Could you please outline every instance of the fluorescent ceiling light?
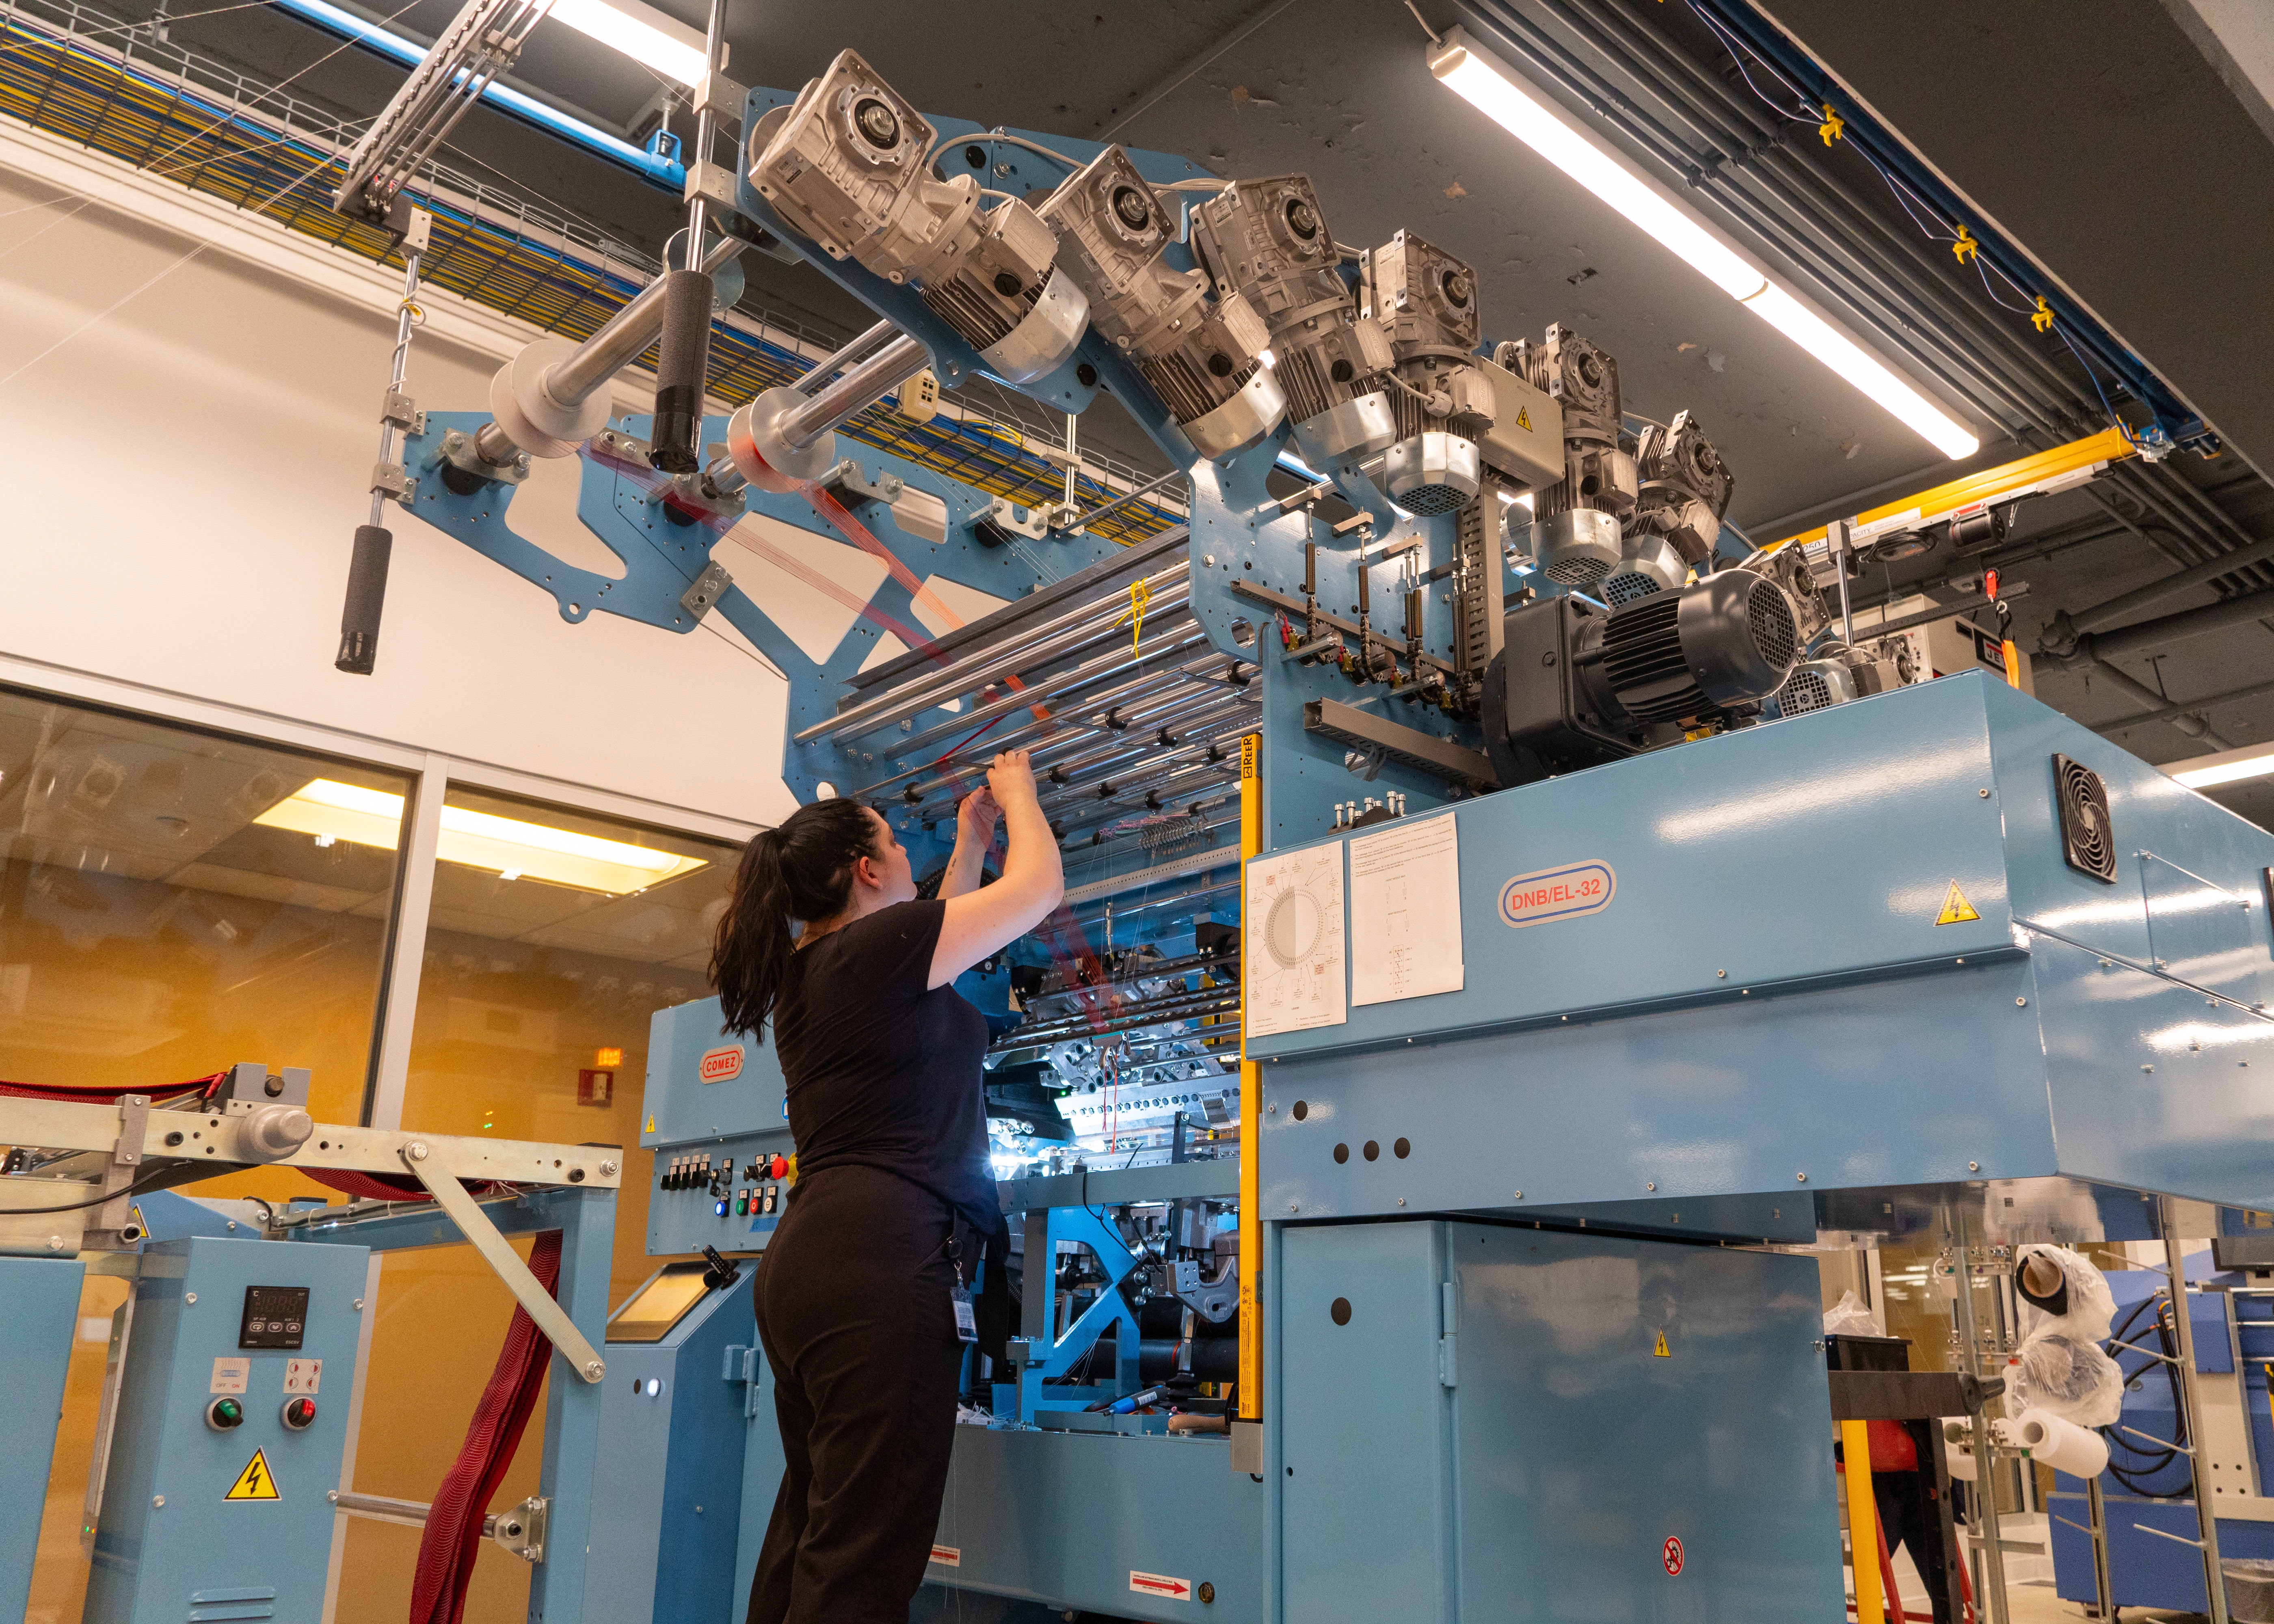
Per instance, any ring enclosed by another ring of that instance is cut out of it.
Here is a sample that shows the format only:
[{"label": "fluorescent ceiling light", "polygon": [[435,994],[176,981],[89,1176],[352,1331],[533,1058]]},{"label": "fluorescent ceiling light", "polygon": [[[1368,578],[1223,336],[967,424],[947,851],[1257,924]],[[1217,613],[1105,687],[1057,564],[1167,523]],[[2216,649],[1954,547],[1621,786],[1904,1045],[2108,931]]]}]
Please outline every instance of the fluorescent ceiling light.
[{"label": "fluorescent ceiling light", "polygon": [[2191,788],[2200,789],[2274,774],[2274,743],[2231,750],[2168,763],[2163,769],[2175,782]]},{"label": "fluorescent ceiling light", "polygon": [[[705,860],[445,804],[436,853],[440,859],[516,878],[531,878],[615,896],[633,892],[706,865]],[[316,779],[254,819],[258,824],[392,851],[397,847],[404,802],[399,795],[326,779]]]},{"label": "fluorescent ceiling light", "polygon": [[1979,449],[1979,440],[1954,418],[1799,301],[1626,163],[1521,86],[1512,71],[1456,26],[1428,51],[1429,66],[1438,79],[1728,294],[1811,354],[1949,457],[1964,457]]},{"label": "fluorescent ceiling light", "polygon": [[553,0],[548,16],[630,57],[666,78],[684,86],[696,86],[702,79],[705,65],[704,49],[647,19],[657,15],[643,6],[629,6],[605,0]]}]

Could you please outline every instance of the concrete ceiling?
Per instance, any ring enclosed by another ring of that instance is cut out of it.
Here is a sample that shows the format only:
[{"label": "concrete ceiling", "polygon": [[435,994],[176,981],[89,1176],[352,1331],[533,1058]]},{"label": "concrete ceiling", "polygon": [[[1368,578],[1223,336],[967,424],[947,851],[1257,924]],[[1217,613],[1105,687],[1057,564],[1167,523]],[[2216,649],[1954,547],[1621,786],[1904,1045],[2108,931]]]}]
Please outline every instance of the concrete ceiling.
[{"label": "concrete ceiling", "polygon": [[[1855,510],[1962,471],[1431,79],[1421,27],[1400,0],[1170,0],[1152,5],[937,6],[885,0],[859,9],[734,5],[729,11],[730,72],[742,82],[798,86],[852,45],[923,109],[1014,128],[1176,151],[1227,176],[1309,172],[1341,240],[1370,244],[1408,229],[1469,259],[1479,270],[1488,337],[1534,335],[1558,320],[1584,331],[1619,357],[1629,409],[1661,419],[1688,407],[1738,474],[1731,520],[1770,540],[1811,518]],[[1980,191],[1984,208],[2240,445],[2274,447],[2274,395],[2264,391],[2274,284],[2274,146],[2239,95],[2249,76],[2206,56],[2223,0],[2167,0],[2200,27],[2132,0],[2090,0],[2089,26],[2045,0],[1987,11],[1960,0],[1874,9],[1833,0],[1772,0],[1779,16],[1959,188]],[[2028,505],[2003,553],[2025,646],[2057,608],[2082,609],[2180,568],[2157,544],[2072,495]],[[478,109],[454,133],[452,163],[493,173],[652,252],[682,214],[664,193],[503,117]],[[257,8],[173,24],[177,42],[239,62],[347,113],[373,113],[401,80],[400,70],[348,49],[310,69],[336,41]],[[636,134],[659,107],[653,75],[550,21],[534,36],[518,81],[606,126]],[[2182,701],[2261,680],[2270,631],[2254,621],[2123,662],[2132,677]],[[871,318],[814,272],[747,256],[751,304],[844,335]],[[2274,490],[2230,457],[2167,465],[2224,505],[2247,535],[2274,536]],[[2138,713],[2142,703],[2100,675],[2039,665],[2038,695],[2093,726]],[[1677,0],[1611,0],[1736,86],[1736,66]],[[1876,569],[1867,596],[1957,583],[1970,571],[1934,555]],[[2218,705],[2212,728],[2236,744],[2274,738],[2274,696]],[[1083,438],[1142,466],[1159,459],[1102,401]],[[2148,760],[2165,760],[2211,748],[2162,721],[2117,735]],[[2220,791],[2226,804],[2274,827],[2274,781]],[[451,0],[418,0],[392,26],[430,37],[456,9]],[[1986,464],[2016,454],[1998,426],[1974,417]],[[1420,0],[1433,26],[1466,19],[1451,0]],[[656,0],[672,16],[699,28],[700,0]],[[1834,153],[1856,195],[1878,183],[1857,162]],[[2213,601],[2208,586],[2170,599],[2142,617]],[[1520,0],[1551,19],[1568,0]]]}]

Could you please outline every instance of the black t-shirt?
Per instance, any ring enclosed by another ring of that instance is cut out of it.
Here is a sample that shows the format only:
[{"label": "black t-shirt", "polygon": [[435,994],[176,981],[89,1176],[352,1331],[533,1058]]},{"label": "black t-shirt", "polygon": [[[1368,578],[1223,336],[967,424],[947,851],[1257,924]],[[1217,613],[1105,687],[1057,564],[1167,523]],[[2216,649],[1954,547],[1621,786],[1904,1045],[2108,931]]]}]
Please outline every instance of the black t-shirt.
[{"label": "black t-shirt", "polygon": [[841,1165],[867,1165],[898,1175],[942,1197],[987,1234],[1002,1227],[989,1158],[983,1078],[989,1033],[984,1017],[951,987],[926,989],[945,904],[917,900],[893,905],[831,932],[793,955],[774,1011],[776,1052],[787,1084],[787,1106],[801,1177]]}]

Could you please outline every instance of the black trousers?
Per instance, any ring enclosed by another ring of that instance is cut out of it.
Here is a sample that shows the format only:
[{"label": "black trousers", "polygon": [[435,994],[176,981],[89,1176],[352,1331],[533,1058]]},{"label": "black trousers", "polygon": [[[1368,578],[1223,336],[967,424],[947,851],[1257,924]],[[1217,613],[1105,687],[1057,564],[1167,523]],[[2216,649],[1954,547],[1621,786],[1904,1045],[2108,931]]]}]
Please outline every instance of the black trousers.
[{"label": "black trousers", "polygon": [[[1874,1500],[1891,1556],[1907,1545],[1928,1597],[1935,1624],[1951,1624],[1954,1617],[1946,1579],[1948,1554],[1942,1540],[1939,1508],[1931,1499],[1934,1479],[1931,1470],[1876,1472],[1873,1477]],[[1931,1461],[1925,1446],[1922,1446],[1921,1458]]]},{"label": "black trousers", "polygon": [[787,1468],[756,1568],[748,1624],[904,1624],[925,1571],[939,1517],[953,1441],[960,1354],[949,1291],[958,1274],[950,1256],[951,1208],[931,1193],[880,1169],[843,1166],[803,1177],[757,1268],[754,1294],[758,1335],[772,1375]]}]

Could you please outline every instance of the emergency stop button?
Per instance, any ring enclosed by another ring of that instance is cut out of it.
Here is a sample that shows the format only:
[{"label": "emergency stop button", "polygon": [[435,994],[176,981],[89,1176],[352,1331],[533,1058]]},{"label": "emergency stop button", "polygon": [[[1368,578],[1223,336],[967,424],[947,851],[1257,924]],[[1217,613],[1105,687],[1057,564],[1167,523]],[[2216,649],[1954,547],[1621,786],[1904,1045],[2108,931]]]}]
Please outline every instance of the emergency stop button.
[{"label": "emergency stop button", "polygon": [[297,1431],[305,1430],[314,1422],[317,1413],[317,1407],[314,1400],[305,1397],[298,1397],[286,1401],[282,1408],[282,1417],[284,1425],[290,1430]]}]

